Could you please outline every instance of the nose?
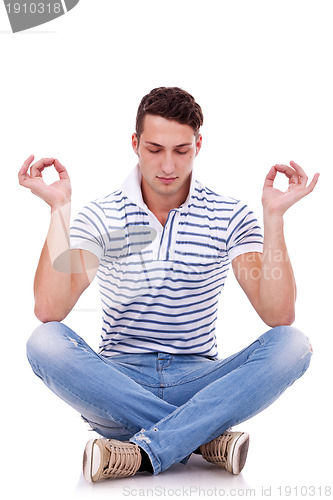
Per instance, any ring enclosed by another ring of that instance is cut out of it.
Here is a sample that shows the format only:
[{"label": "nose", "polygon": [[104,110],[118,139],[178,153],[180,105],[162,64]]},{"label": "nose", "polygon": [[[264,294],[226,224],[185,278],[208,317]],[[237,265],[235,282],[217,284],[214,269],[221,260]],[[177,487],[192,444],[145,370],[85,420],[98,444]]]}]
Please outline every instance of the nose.
[{"label": "nose", "polygon": [[172,156],[172,152],[166,151],[163,157],[162,162],[161,168],[163,172],[166,176],[171,176],[175,169],[175,165],[174,160]]}]

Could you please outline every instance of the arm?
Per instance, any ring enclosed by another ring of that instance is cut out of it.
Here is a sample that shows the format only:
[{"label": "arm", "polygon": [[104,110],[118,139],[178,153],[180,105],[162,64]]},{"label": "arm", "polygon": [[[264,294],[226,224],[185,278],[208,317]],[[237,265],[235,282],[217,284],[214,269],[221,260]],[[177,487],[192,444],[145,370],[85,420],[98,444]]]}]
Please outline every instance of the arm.
[{"label": "arm", "polygon": [[[19,173],[19,181],[22,186],[29,188],[36,195],[42,198],[51,208],[51,218],[50,225],[46,240],[42,250],[35,277],[34,287],[35,303],[35,315],[43,322],[63,320],[74,306],[80,296],[94,278],[98,267],[98,258],[90,252],[81,250],[70,250],[69,239],[70,212],[71,202],[71,188],[68,174],[64,166],[57,160],[52,158],[40,160],[31,166],[29,176],[28,169],[33,159],[32,155],[24,163]],[[48,187],[42,179],[42,170],[53,164],[59,175],[59,180]]]},{"label": "arm", "polygon": [[[284,165],[274,165],[266,177],[262,197],[264,220],[264,241],[263,254],[257,253],[250,253],[241,255],[235,258],[232,263],[235,276],[255,309],[263,321],[270,326],[289,325],[293,323],[295,314],[296,286],[291,263],[288,254],[283,231],[283,215],[288,208],[308,194],[312,192],[320,176],[316,173],[313,179],[307,187],[308,179],[301,167],[294,162],[290,162],[291,167]],[[283,172],[289,179],[289,189],[284,193],[274,188],[273,185],[277,172]]]}]

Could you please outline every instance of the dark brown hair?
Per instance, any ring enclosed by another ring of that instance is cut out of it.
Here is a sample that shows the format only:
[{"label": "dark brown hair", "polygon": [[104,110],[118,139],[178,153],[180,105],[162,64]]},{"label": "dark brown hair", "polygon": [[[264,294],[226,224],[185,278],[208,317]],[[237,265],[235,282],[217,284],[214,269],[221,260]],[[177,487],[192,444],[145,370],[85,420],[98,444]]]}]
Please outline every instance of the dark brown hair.
[{"label": "dark brown hair", "polygon": [[193,129],[196,136],[198,134],[200,127],[203,123],[203,115],[200,105],[196,103],[192,95],[180,88],[176,87],[161,87],[151,90],[147,95],[143,97],[139,106],[136,119],[136,133],[139,142],[143,127],[144,118],[146,114],[157,115],[167,119],[174,120],[182,124],[190,125]]}]

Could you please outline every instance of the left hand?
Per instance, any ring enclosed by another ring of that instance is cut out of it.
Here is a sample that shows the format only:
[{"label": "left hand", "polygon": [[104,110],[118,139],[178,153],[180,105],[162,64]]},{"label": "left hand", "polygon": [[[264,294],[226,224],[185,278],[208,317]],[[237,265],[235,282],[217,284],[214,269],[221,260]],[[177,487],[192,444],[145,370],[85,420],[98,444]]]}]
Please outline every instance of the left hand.
[{"label": "left hand", "polygon": [[[265,179],[262,196],[263,209],[270,214],[283,215],[288,208],[307,195],[312,192],[317,183],[320,174],[316,173],[308,186],[308,178],[302,168],[292,160],[289,166],[281,164],[277,164],[271,168]],[[274,181],[278,171],[282,173],[289,179],[289,186],[287,191],[283,192],[273,187]]]}]

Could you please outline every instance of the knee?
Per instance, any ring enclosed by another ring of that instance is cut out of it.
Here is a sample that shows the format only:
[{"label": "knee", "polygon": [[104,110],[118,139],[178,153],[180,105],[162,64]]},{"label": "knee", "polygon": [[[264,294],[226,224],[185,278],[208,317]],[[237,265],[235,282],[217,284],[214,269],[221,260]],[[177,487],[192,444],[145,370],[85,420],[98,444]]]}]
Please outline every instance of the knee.
[{"label": "knee", "polygon": [[57,337],[62,325],[58,322],[51,322],[47,323],[44,323],[38,326],[33,332],[29,338],[26,345],[26,352],[29,362],[32,364],[40,361],[44,358],[54,354],[55,349],[57,345],[56,337]]},{"label": "knee", "polygon": [[295,351],[299,350],[301,354],[302,353],[307,352],[312,349],[310,342],[307,336],[300,330],[292,326],[278,326],[271,330],[273,336],[279,341],[286,345],[290,350]]},{"label": "knee", "polygon": [[312,354],[312,346],[307,336],[300,330],[292,326],[278,326],[269,331],[271,337],[278,347],[280,361],[283,362],[286,366],[299,365],[303,373],[308,368]]}]

